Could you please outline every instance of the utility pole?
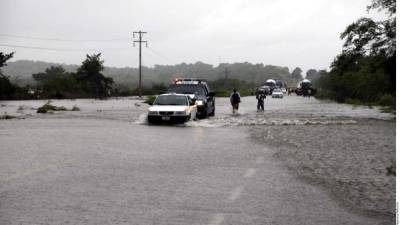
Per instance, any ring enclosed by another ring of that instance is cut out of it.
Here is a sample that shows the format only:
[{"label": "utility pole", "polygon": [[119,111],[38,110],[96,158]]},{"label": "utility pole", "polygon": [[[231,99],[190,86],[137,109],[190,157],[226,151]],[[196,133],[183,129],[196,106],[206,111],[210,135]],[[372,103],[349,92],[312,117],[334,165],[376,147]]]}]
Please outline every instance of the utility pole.
[{"label": "utility pole", "polygon": [[227,68],[225,66],[224,72],[225,76],[225,80],[224,85],[226,89],[228,85],[228,83],[227,85],[228,79],[228,74],[229,72]]},{"label": "utility pole", "polygon": [[[148,33],[139,30],[138,32],[133,32],[133,36],[134,40],[133,42],[133,46],[135,46],[135,43],[139,43],[139,96],[141,99],[142,95],[142,76],[141,59],[141,51],[142,43],[146,43],[146,47],[148,46],[147,43],[147,41],[142,41],[142,38],[145,33]],[[138,40],[135,40],[135,34],[138,34]]]}]

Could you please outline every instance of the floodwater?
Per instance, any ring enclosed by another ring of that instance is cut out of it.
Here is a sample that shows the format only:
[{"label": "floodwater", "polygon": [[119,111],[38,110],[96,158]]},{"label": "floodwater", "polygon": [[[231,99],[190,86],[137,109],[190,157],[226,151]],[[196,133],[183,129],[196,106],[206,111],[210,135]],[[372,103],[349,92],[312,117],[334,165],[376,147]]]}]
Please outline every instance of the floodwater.
[{"label": "floodwater", "polygon": [[77,106],[81,111],[56,112],[51,114],[37,114],[35,110],[47,101],[0,101],[0,114],[15,115],[18,119],[0,120],[0,224],[395,224],[395,177],[387,174],[387,169],[395,158],[395,124],[393,115],[381,113],[376,108],[360,107],[295,96],[285,96],[284,99],[266,99],[264,112],[257,112],[255,97],[242,98],[239,113],[232,115],[228,98],[217,98],[216,116],[207,119],[188,122],[182,125],[147,125],[146,112],[148,106],[136,98],[122,98],[106,100],[53,100],[52,104],[69,108]]}]

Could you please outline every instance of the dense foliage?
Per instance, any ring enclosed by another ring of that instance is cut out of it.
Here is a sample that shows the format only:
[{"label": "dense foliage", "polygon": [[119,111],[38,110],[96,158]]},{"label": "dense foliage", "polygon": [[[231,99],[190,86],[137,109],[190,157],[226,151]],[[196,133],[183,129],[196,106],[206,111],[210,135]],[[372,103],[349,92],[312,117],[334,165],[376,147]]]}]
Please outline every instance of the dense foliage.
[{"label": "dense foliage", "polygon": [[[291,86],[296,86],[299,78],[292,78],[289,68],[270,65],[247,63],[248,62],[238,63],[222,63],[217,66],[200,62],[195,63],[184,63],[173,65],[156,65],[152,68],[148,67],[143,67],[143,81],[145,86],[149,88],[154,84],[162,83],[167,86],[174,78],[181,77],[192,77],[204,79],[211,82],[226,77],[230,79],[234,79],[241,80],[259,85],[267,79],[278,79],[283,80]],[[78,70],[79,66],[62,64],[49,63],[38,61],[18,60],[20,61],[11,62],[4,68],[4,72],[9,75],[13,83],[20,85],[27,85],[25,84],[35,85],[36,83],[32,76],[33,73],[41,73],[51,66],[62,66],[66,72],[74,73]],[[121,90],[130,90],[138,86],[138,72],[137,68],[131,68],[127,67],[123,68],[105,67],[102,73],[107,77],[113,78],[115,87],[116,86]]]},{"label": "dense foliage", "polygon": [[15,92],[16,91],[16,87],[10,82],[9,77],[5,76],[2,72],[1,69],[4,65],[5,66],[7,61],[12,58],[14,53],[6,54],[5,54],[2,52],[0,52],[0,99],[7,99],[11,97]]},{"label": "dense foliage", "polygon": [[103,62],[100,58],[101,54],[91,55],[87,55],[87,57],[78,69],[76,73],[66,72],[62,66],[52,66],[46,69],[45,72],[33,74],[31,75],[37,83],[37,95],[41,98],[71,98],[88,97],[103,98],[109,96],[111,93],[113,81],[112,78],[105,77],[101,72],[104,69]]},{"label": "dense foliage", "polygon": [[[103,66],[103,62],[100,58],[100,54],[86,57],[81,66],[29,61],[23,60],[12,62],[5,68],[7,73],[11,75],[12,83],[22,86],[27,85],[35,92],[35,96],[29,96],[29,98],[73,98],[92,97],[103,98],[109,96],[127,96],[138,95],[137,69],[129,68],[112,68]],[[151,95],[158,94],[165,91],[170,83],[176,78],[185,77],[198,78],[207,80],[212,89],[216,91],[217,96],[228,96],[233,88],[237,88],[244,95],[251,94],[255,88],[263,83],[268,79],[277,79],[282,80],[290,86],[296,86],[298,82],[302,79],[302,70],[296,67],[291,74],[287,67],[282,67],[262,64],[242,63],[222,63],[215,67],[213,65],[199,62],[192,64],[183,63],[175,65],[155,65],[154,68],[143,67],[143,78],[144,84],[142,88],[143,95]]]},{"label": "dense foliage", "polygon": [[341,38],[345,40],[342,53],[336,57],[331,66],[331,71],[327,74],[319,78],[315,85],[319,88],[319,96],[334,99],[340,102],[347,102],[356,101],[364,103],[375,103],[387,105],[389,101],[391,106],[395,107],[396,77],[396,19],[395,15],[396,9],[396,4],[395,0],[373,0],[370,6],[366,7],[369,11],[371,9],[386,10],[388,18],[383,21],[375,21],[369,18],[362,18],[349,25],[341,35]]},{"label": "dense foliage", "polygon": [[255,85],[254,83],[250,83],[242,80],[225,78],[222,78],[215,81],[209,82],[209,84],[210,88],[214,91],[217,97],[229,97],[232,92],[234,88],[238,90],[241,95],[241,96],[245,96],[253,94]]},{"label": "dense foliage", "polygon": [[114,82],[112,78],[106,77],[100,72],[104,70],[103,65],[104,61],[100,59],[101,53],[90,56],[89,54],[82,64],[78,69],[76,75],[76,79],[85,92],[95,97],[100,98],[108,97],[111,93],[112,85]]},{"label": "dense foliage", "polygon": [[75,98],[83,95],[83,91],[81,87],[73,73],[69,73],[65,71],[63,67],[59,66],[52,66],[44,71],[46,72],[40,73],[32,74],[32,76],[37,82],[37,96],[41,98]]}]

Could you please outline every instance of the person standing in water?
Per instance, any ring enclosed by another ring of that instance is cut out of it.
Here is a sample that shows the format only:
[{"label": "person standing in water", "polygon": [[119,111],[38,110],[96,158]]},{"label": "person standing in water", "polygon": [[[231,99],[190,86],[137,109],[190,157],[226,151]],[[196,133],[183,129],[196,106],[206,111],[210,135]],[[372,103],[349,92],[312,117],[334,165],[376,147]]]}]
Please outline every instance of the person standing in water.
[{"label": "person standing in water", "polygon": [[231,93],[230,100],[232,106],[233,112],[234,113],[238,111],[239,107],[239,103],[241,102],[240,98],[240,94],[235,87],[233,90],[233,93]]},{"label": "person standing in water", "polygon": [[266,96],[265,92],[261,90],[257,90],[256,95],[256,99],[258,100],[257,105],[257,110],[261,110],[264,111],[264,100],[266,97]]}]

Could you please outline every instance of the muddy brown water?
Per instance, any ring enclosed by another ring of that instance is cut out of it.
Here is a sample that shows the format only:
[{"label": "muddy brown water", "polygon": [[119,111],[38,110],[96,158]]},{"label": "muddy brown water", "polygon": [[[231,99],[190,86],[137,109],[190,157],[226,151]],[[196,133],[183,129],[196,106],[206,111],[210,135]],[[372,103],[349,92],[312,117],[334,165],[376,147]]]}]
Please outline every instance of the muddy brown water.
[{"label": "muddy brown water", "polygon": [[[38,147],[47,148],[39,143],[44,140],[53,147],[64,141],[62,137],[57,136],[57,132],[69,139],[77,133],[83,136],[92,133],[100,136],[107,132],[111,137],[118,129],[118,124],[125,123],[134,127],[137,132],[145,130],[145,138],[152,140],[157,131],[178,132],[188,128],[198,139],[204,130],[213,129],[223,135],[228,136],[237,132],[244,132],[248,137],[247,142],[270,149],[272,156],[288,169],[288,172],[309,185],[320,187],[346,211],[371,219],[380,224],[393,224],[395,217],[395,177],[387,174],[387,169],[395,158],[395,121],[393,115],[382,113],[376,108],[360,107],[295,96],[286,96],[282,99],[267,98],[264,112],[256,111],[256,101],[254,97],[243,98],[238,114],[232,115],[228,98],[217,98],[216,116],[197,121],[190,121],[183,125],[148,126],[146,119],[146,111],[148,106],[135,98],[121,98],[102,101],[90,99],[74,100],[53,100],[52,104],[69,108],[76,106],[82,110],[75,112],[57,112],[50,114],[36,114],[35,110],[47,101],[0,101],[0,114],[15,115],[17,119],[0,121],[0,138],[2,138],[2,154],[9,154],[9,157],[4,157],[0,167],[3,172],[0,177],[3,182],[14,181],[23,186],[19,177],[28,177],[32,174],[57,168],[57,161],[41,165],[40,161],[47,158],[47,152],[51,149],[43,149],[24,159],[24,153],[38,151]],[[44,128],[40,133],[25,144],[16,142],[25,142],[17,137],[7,138],[7,135],[19,133],[26,138],[30,136],[29,130],[39,126]],[[2,205],[0,211],[7,214],[7,219],[15,218],[23,224],[24,218],[16,216],[19,212],[10,211]],[[8,192],[12,192],[14,186],[0,185],[0,201]],[[102,120],[108,128],[100,133],[98,125]],[[96,158],[102,151],[102,143],[97,143],[98,152],[94,153]],[[58,129],[60,125],[72,128],[63,132]],[[217,148],[224,148],[225,142],[218,143],[218,137],[216,141]],[[72,144],[72,148],[83,150],[84,146]],[[71,152],[63,151],[63,157],[67,158]],[[10,152],[17,146],[24,150]],[[193,141],[203,144],[202,138]],[[167,141],[167,135],[164,143],[178,145]],[[142,224],[146,224],[149,220],[143,219]],[[68,159],[62,165],[69,165]],[[35,205],[41,205],[36,198]],[[50,136],[57,139],[46,140]],[[183,150],[185,145],[179,145]],[[170,157],[166,152],[164,157]],[[82,139],[83,144],[88,140]],[[24,124],[24,120],[31,121]],[[58,125],[57,120],[62,121]]]}]

